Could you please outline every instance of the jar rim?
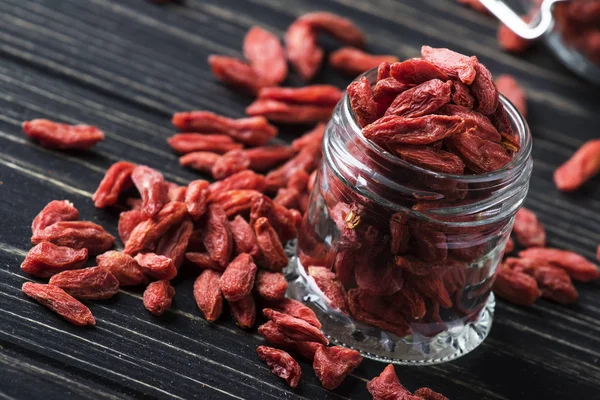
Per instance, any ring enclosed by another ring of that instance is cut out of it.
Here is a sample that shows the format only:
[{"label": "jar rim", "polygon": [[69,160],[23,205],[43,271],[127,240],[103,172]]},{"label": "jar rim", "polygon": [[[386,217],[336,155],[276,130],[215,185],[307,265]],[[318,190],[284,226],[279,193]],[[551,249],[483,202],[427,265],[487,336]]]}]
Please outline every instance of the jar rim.
[{"label": "jar rim", "polygon": [[[362,130],[357,120],[356,115],[352,109],[347,91],[342,100],[343,105],[342,109],[356,135],[366,147],[384,157],[387,161],[415,171],[422,174],[425,173],[437,178],[444,179],[452,179],[460,182],[469,183],[486,182],[504,178],[508,175],[525,167],[530,156],[532,145],[531,133],[528,125],[525,119],[513,104],[503,95],[499,93],[499,100],[508,115],[511,122],[516,128],[516,132],[519,137],[520,148],[513,156],[511,160],[501,168],[494,171],[482,174],[459,175],[436,172],[415,165],[403,160],[372,141],[364,137]],[[377,67],[358,76],[355,81],[365,77],[371,82],[377,74]]]}]

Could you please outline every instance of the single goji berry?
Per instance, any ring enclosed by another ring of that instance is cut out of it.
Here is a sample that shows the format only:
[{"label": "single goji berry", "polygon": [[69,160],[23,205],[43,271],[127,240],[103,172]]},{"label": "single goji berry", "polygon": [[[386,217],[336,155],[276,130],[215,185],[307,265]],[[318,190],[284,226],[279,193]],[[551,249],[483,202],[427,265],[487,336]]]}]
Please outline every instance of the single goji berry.
[{"label": "single goji berry", "polygon": [[104,133],[95,126],[85,125],[71,125],[54,122],[46,119],[37,119],[23,122],[22,127],[25,134],[29,137],[38,141],[41,146],[53,149],[72,150],[87,150],[104,139]]},{"label": "single goji berry", "polygon": [[135,260],[130,255],[115,251],[109,251],[95,257],[98,267],[103,268],[110,272],[119,282],[119,286],[134,286],[147,283],[147,278]]},{"label": "single goji berry", "polygon": [[202,180],[194,180],[188,184],[184,199],[188,214],[195,220],[196,220],[203,216],[206,212],[208,204],[208,200],[210,193],[208,181]]},{"label": "single goji berry", "polygon": [[295,154],[294,149],[288,146],[278,145],[273,145],[271,146],[263,146],[241,151],[242,154],[249,159],[249,168],[255,171],[267,171],[288,160]]},{"label": "single goji berry", "polygon": [[363,128],[363,134],[366,138],[383,145],[392,144],[429,144],[453,135],[459,132],[463,132],[465,128],[465,123],[464,119],[456,116],[434,115],[429,115],[413,118],[408,118],[400,116],[390,115],[379,119],[371,124]]},{"label": "single goji berry", "polygon": [[286,336],[273,321],[268,321],[264,324],[263,324],[258,327],[258,333],[265,338],[267,342],[279,348],[286,349],[291,349],[293,346],[293,342],[289,339]]},{"label": "single goji berry", "polygon": [[427,146],[405,145],[403,146],[394,146],[393,151],[402,159],[412,164],[427,170],[448,174],[462,175],[464,172],[465,165],[461,159],[454,154],[447,151],[437,149]]},{"label": "single goji berry", "polygon": [[254,257],[259,257],[260,252],[254,231],[242,216],[238,215],[230,222],[230,227],[235,247],[235,254],[247,253]]},{"label": "single goji berry", "polygon": [[349,315],[349,312],[346,301],[346,292],[342,284],[336,279],[336,275],[327,268],[315,266],[309,266],[307,272],[313,278],[317,286],[324,294],[332,308],[340,310],[344,315]]},{"label": "single goji berry", "polygon": [[111,165],[107,170],[104,176],[92,198],[94,202],[95,207],[102,208],[116,204],[120,193],[130,187],[132,184],[131,176],[136,166],[135,164],[124,161],[120,161]]},{"label": "single goji berry", "polygon": [[502,145],[482,138],[475,134],[464,132],[449,137],[444,140],[444,144],[454,153],[458,155],[469,169],[476,173],[484,173],[494,171],[503,167],[513,159],[507,152]]},{"label": "single goji berry", "polygon": [[118,231],[122,242],[126,244],[131,234],[136,227],[137,226],[148,219],[147,215],[139,209],[132,209],[134,210],[127,211],[120,213],[118,225]]},{"label": "single goji berry", "polygon": [[272,373],[280,377],[286,381],[290,387],[295,388],[298,384],[302,373],[300,366],[287,352],[270,347],[264,346],[258,346],[257,351],[258,356],[262,361],[266,362]]},{"label": "single goji berry", "polygon": [[205,247],[212,259],[219,263],[223,268],[227,265],[231,257],[233,250],[233,240],[227,216],[223,208],[215,204],[210,204],[207,212],[203,226],[203,240]]},{"label": "single goji berry", "polygon": [[527,107],[526,96],[525,92],[513,76],[507,74],[503,74],[496,78],[496,85],[498,92],[505,96],[517,109],[520,112],[522,116],[526,117],[527,113]]},{"label": "single goji berry", "polygon": [[365,35],[351,20],[329,12],[318,11],[320,12],[313,12],[302,15],[298,20],[308,24],[313,29],[324,32],[332,36],[342,42],[355,47],[364,47],[366,40]]},{"label": "single goji berry", "polygon": [[417,400],[418,396],[411,396],[410,392],[401,384],[397,376],[393,365],[389,364],[381,373],[381,374],[367,383],[367,389],[374,400],[391,400],[395,399],[400,400]]},{"label": "single goji berry", "polygon": [[324,388],[332,390],[338,387],[352,371],[360,365],[363,359],[358,351],[338,346],[320,347],[315,352],[313,364],[313,368],[317,376]]},{"label": "single goji berry", "polygon": [[64,246],[76,249],[87,248],[90,254],[99,254],[111,248],[114,242],[115,238],[104,230],[100,225],[87,221],[59,221],[34,234],[31,239],[33,244],[38,244],[45,241],[50,242],[59,246]]},{"label": "single goji berry", "polygon": [[257,268],[249,254],[242,253],[231,261],[221,276],[219,285],[224,298],[230,302],[234,302],[240,300],[247,295],[250,294],[254,285]]},{"label": "single goji berry", "polygon": [[179,162],[181,166],[193,169],[206,174],[212,174],[212,169],[216,163],[221,157],[221,155],[217,153],[201,151],[195,151],[184,155],[179,158]]},{"label": "single goji berry", "polygon": [[124,252],[132,256],[144,250],[151,250],[155,249],[158,239],[168,232],[171,228],[182,222],[187,215],[187,210],[185,204],[181,202],[168,202],[154,217],[145,220],[141,222],[132,230],[126,243]]},{"label": "single goji berry", "polygon": [[544,227],[539,221],[536,215],[530,210],[524,207],[522,207],[515,215],[513,230],[518,242],[524,247],[544,247],[546,243],[546,233]]},{"label": "single goji berry", "polygon": [[324,54],[323,50],[317,45],[317,36],[315,31],[310,24],[301,20],[297,20],[289,26],[285,34],[286,55],[291,64],[304,81],[310,81],[316,74],[321,65]]},{"label": "single goji berry", "polygon": [[258,26],[253,26],[244,37],[243,50],[244,55],[254,70],[268,86],[273,86],[278,85],[285,80],[288,72],[287,63],[284,51],[279,38],[272,33]]},{"label": "single goji berry", "polygon": [[152,216],[159,212],[168,201],[168,193],[169,187],[162,174],[154,169],[142,165],[136,167],[133,171],[131,177],[142,198],[142,211],[149,216]]},{"label": "single goji berry", "polygon": [[390,69],[390,75],[400,82],[408,84],[420,84],[433,79],[438,79],[444,81],[448,81],[448,75],[434,64],[424,59],[415,58],[404,61],[391,64]]},{"label": "single goji berry", "polygon": [[350,76],[355,76],[377,67],[383,62],[392,63],[400,61],[396,56],[388,55],[373,55],[352,47],[343,47],[333,52],[329,57],[329,62],[332,67]]},{"label": "single goji berry", "polygon": [[495,280],[493,286],[493,290],[495,294],[513,303],[521,305],[530,305],[534,303],[536,299],[540,297],[541,293],[538,287],[536,280],[532,277],[523,272],[511,269],[503,265],[498,268],[495,276]]},{"label": "single goji berry", "polygon": [[311,85],[299,88],[291,87],[269,87],[261,89],[258,96],[258,100],[271,100],[291,104],[299,104],[319,106],[327,106],[334,107],[339,101],[343,94],[341,90],[334,86],[322,84],[323,85]]},{"label": "single goji berry", "polygon": [[480,112],[485,115],[493,114],[498,104],[498,93],[491,74],[489,70],[481,63],[478,63],[474,66],[477,73],[471,87],[471,92],[477,101],[476,103],[475,110]]},{"label": "single goji berry", "polygon": [[[229,151],[237,149],[241,149],[243,145],[234,141],[230,136],[223,134],[186,133],[179,133],[170,137],[167,141],[171,148],[180,153],[195,153],[197,152],[209,154],[203,154],[204,158],[202,164],[200,160],[195,162],[199,165],[206,165],[211,159],[210,153],[224,154]],[[185,166],[194,166],[194,158],[191,156],[180,158],[180,163]],[[198,155],[195,158],[200,159]]]},{"label": "single goji berry", "polygon": [[384,115],[395,115],[409,117],[417,117],[432,113],[450,101],[452,82],[443,82],[438,79],[432,79],[417,86],[404,91],[397,95],[395,99],[388,108]]},{"label": "single goji berry", "polygon": [[[507,26],[502,23],[500,23],[498,27],[497,34],[497,40],[500,47],[502,50],[513,53],[522,53],[529,49],[532,46],[533,42],[529,40],[523,38],[514,32]],[[531,19],[529,16],[525,15],[520,18],[527,23],[529,23]]]},{"label": "single goji berry", "polygon": [[527,259],[537,260],[565,270],[574,280],[585,282],[600,278],[600,271],[597,266],[586,259],[582,256],[571,251],[549,248],[533,247],[519,252],[519,257]]},{"label": "single goji berry", "polygon": [[256,309],[252,294],[248,294],[240,300],[229,303],[232,315],[235,321],[236,325],[244,329],[249,329],[253,327],[255,323],[256,319]]},{"label": "single goji berry", "polygon": [[205,269],[194,282],[193,293],[197,305],[207,321],[212,322],[217,320],[221,316],[223,305],[223,299],[219,284],[221,273],[218,272],[211,269]]},{"label": "single goji berry", "polygon": [[247,189],[243,189],[239,190],[232,190],[220,193],[211,199],[211,204],[220,207],[225,213],[228,218],[236,215],[243,214],[247,215],[251,209],[253,201],[253,199],[264,196],[261,193],[255,190]]},{"label": "single goji berry", "polygon": [[158,316],[162,314],[171,307],[172,301],[175,294],[175,289],[170,284],[169,280],[158,280],[160,281],[151,282],[144,291],[143,300],[144,307],[153,314]]},{"label": "single goji berry", "polygon": [[67,293],[59,287],[51,285],[41,284],[30,282],[25,282],[22,287],[23,293],[49,308],[71,323],[78,326],[95,325],[96,322],[90,310],[82,303]]},{"label": "single goji berry", "polygon": [[415,396],[419,396],[423,398],[425,400],[448,400],[448,398],[441,394],[436,392],[429,388],[425,387],[416,390],[414,393]]},{"label": "single goji berry", "polygon": [[38,232],[55,223],[61,221],[73,221],[79,219],[79,212],[69,200],[53,200],[44,207],[33,220],[31,228],[34,235]]},{"label": "single goji berry", "polygon": [[460,117],[464,119],[466,125],[465,128],[471,133],[475,134],[482,139],[489,140],[495,142],[501,142],[501,136],[495,127],[488,118],[482,114],[468,108],[462,106],[448,104],[439,109],[441,114]]},{"label": "single goji berry", "polygon": [[373,91],[367,78],[363,76],[358,80],[351,83],[347,88],[347,94],[350,100],[350,104],[360,126],[363,127],[368,125],[375,121],[379,115],[377,105],[374,99]]},{"label": "single goji berry", "polygon": [[172,259],[165,256],[154,254],[156,253],[146,253],[144,254],[140,253],[135,256],[134,259],[145,274],[152,278],[159,280],[169,280],[174,278],[177,274],[177,269],[173,263]]},{"label": "single goji berry", "polygon": [[214,76],[219,80],[226,84],[236,88],[239,88],[252,94],[257,94],[262,87],[266,86],[270,83],[265,81],[262,76],[257,73],[250,65],[245,62],[235,58],[231,57],[216,55],[209,55],[208,60],[209,65]]},{"label": "single goji berry", "polygon": [[264,309],[263,312],[266,317],[274,322],[282,331],[285,335],[294,340],[301,341],[311,341],[320,343],[326,345],[329,343],[327,339],[320,330],[316,327],[301,319],[270,309]]},{"label": "single goji berry", "polygon": [[[205,133],[218,133],[223,135],[207,135],[215,141],[225,142],[222,136],[227,135],[236,141],[251,146],[258,146],[266,144],[269,140],[276,136],[278,132],[276,127],[268,123],[267,119],[263,117],[254,117],[234,119],[212,113],[208,111],[191,111],[189,112],[180,112],[173,115],[172,122],[177,128],[183,131]],[[226,143],[234,143],[231,139]]]},{"label": "single goji berry", "polygon": [[253,116],[263,116],[271,121],[280,123],[301,124],[305,124],[323,121],[328,121],[331,117],[334,107],[327,105],[326,106],[307,104],[293,104],[280,101],[259,98],[251,104],[245,109],[246,114]]},{"label": "single goji berry", "polygon": [[275,272],[271,272],[264,270],[259,270],[256,276],[255,285],[257,294],[262,298],[269,301],[275,301],[284,299],[288,285],[284,275],[281,273]]},{"label": "single goji berry", "polygon": [[288,263],[288,258],[277,234],[270,224],[268,219],[264,217],[260,217],[254,223],[254,229],[261,255],[258,262],[263,266],[273,271],[280,272]]},{"label": "single goji berry", "polygon": [[281,300],[273,302],[264,302],[269,308],[274,309],[282,313],[301,319],[314,326],[320,329],[322,326],[317,317],[315,313],[308,307],[302,303],[298,301],[293,299],[286,298]]},{"label": "single goji berry", "polygon": [[422,58],[433,64],[440,69],[450,77],[455,80],[459,80],[466,85],[472,85],[475,79],[477,72],[475,67],[478,63],[477,57],[469,57],[445,48],[434,48],[427,46],[422,46],[421,51]]},{"label": "single goji berry", "polygon": [[88,260],[88,250],[84,248],[77,250],[68,247],[58,246],[49,242],[42,242],[30,249],[21,265],[21,269],[25,272],[32,275],[40,277],[49,277],[60,272],[67,270],[82,268]]},{"label": "single goji berry", "polygon": [[172,228],[163,236],[158,240],[156,247],[156,253],[171,259],[178,270],[184,259],[185,252],[187,248],[194,226],[191,220],[186,219],[179,225]]},{"label": "single goji berry", "polygon": [[576,151],[571,158],[559,167],[554,173],[554,182],[557,188],[562,191],[572,191],[579,188],[591,178],[600,172],[600,139],[595,139],[587,142]]},{"label": "single goji berry", "polygon": [[390,247],[392,254],[397,255],[406,253],[408,249],[410,237],[410,232],[408,224],[408,213],[400,211],[392,215],[390,219],[390,235],[391,233]]},{"label": "single goji berry", "polygon": [[249,171],[242,171],[231,176],[221,181],[211,183],[209,186],[210,195],[208,196],[210,201],[220,194],[232,190],[255,190],[259,192],[263,192],[266,186],[265,181],[265,177],[252,171],[248,170]]},{"label": "single goji berry", "polygon": [[252,163],[243,150],[232,150],[219,157],[211,168],[211,172],[214,179],[221,180],[241,171],[248,169]]},{"label": "single goji berry", "polygon": [[93,267],[84,269],[65,271],[61,272],[51,277],[49,281],[49,285],[58,286],[77,299],[89,299],[94,300],[107,299],[113,296],[118,292],[119,286],[119,282],[115,276],[106,269],[99,267]]}]

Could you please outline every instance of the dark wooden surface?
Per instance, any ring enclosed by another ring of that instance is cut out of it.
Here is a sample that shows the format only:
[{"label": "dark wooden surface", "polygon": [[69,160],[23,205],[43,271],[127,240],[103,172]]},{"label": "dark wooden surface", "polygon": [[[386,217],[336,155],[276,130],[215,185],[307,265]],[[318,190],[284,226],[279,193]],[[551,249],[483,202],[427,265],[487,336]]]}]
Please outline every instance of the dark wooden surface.
[{"label": "dark wooden surface", "polygon": [[[552,171],[586,140],[597,136],[600,129],[598,89],[572,75],[541,45],[521,58],[500,52],[495,42],[495,21],[455,5],[454,0],[304,0],[300,1],[266,0],[189,0],[182,6],[159,6],[140,0],[1,0],[0,9],[0,399],[142,398],[369,399],[365,384],[383,369],[383,364],[367,360],[333,393],[322,389],[309,364],[302,364],[304,374],[299,390],[291,390],[256,358],[255,347],[263,342],[258,335],[237,329],[229,318],[210,326],[200,315],[191,296],[192,279],[178,279],[174,307],[161,318],[152,317],[142,306],[140,292],[122,289],[116,299],[89,304],[98,322],[94,329],[75,328],[21,294],[20,287],[29,277],[18,268],[29,247],[30,221],[50,199],[72,199],[84,219],[92,219],[116,234],[117,212],[94,209],[90,198],[105,170],[113,161],[124,159],[158,168],[170,179],[184,184],[196,175],[181,168],[164,140],[173,132],[169,119],[174,110],[207,109],[239,118],[250,99],[217,83],[211,76],[205,60],[210,52],[240,56],[242,38],[251,25],[260,24],[281,35],[297,15],[313,10],[329,10],[354,19],[368,34],[370,52],[398,54],[401,58],[416,56],[421,44],[450,47],[464,53],[477,55],[495,74],[513,73],[528,91],[535,164],[527,205],[536,211],[547,229],[551,245],[576,251],[591,259],[600,240],[600,179],[596,179],[574,195],[558,194],[552,182]],[[402,382],[411,390],[427,385],[454,399],[537,399],[598,398],[600,387],[600,304],[598,283],[579,284],[580,302],[568,308],[543,301],[530,308],[515,307],[500,300],[491,335],[476,351],[452,363],[430,367],[396,367]],[[20,128],[21,121],[37,117],[97,125],[107,133],[106,140],[89,153],[59,153],[42,149],[25,138]],[[349,82],[326,68],[317,79],[344,87]],[[299,130],[281,130],[281,139],[290,140]],[[333,49],[336,43],[325,41],[326,48]],[[288,84],[299,84],[297,77],[291,77]]]}]

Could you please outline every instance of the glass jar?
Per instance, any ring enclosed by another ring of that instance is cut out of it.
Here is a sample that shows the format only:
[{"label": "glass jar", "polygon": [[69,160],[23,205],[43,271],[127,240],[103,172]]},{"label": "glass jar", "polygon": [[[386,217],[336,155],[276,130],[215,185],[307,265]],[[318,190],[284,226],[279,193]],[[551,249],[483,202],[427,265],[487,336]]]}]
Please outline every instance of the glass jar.
[{"label": "glass jar", "polygon": [[[532,165],[530,133],[525,120],[505,97],[500,99],[520,140],[521,148],[504,168],[491,173],[478,175],[449,175],[428,171],[401,160],[363,137],[346,94],[337,106],[324,134],[322,160],[297,242],[297,256],[288,269],[289,295],[304,302],[316,312],[323,325],[323,331],[333,342],[359,350],[366,357],[402,364],[434,364],[454,359],[474,349],[487,335],[491,326],[495,301],[491,289],[496,268],[501,260],[504,247],[512,229],[513,218],[527,194]],[[376,69],[363,74],[373,83],[376,79]]]}]

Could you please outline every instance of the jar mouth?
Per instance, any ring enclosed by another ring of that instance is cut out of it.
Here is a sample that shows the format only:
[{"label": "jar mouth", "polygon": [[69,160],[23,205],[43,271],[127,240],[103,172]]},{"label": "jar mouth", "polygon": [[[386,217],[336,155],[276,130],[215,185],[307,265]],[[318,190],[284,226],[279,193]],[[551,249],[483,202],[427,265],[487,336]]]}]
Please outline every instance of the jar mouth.
[{"label": "jar mouth", "polygon": [[[350,104],[350,100],[346,92],[343,99],[343,112],[348,114],[346,117],[356,135],[366,147],[382,156],[387,161],[407,169],[413,170],[421,174],[427,174],[433,177],[441,179],[451,179],[458,182],[471,183],[476,183],[487,182],[502,179],[516,170],[520,170],[530,156],[532,144],[530,131],[525,119],[512,103],[504,96],[499,93],[499,100],[508,115],[509,119],[514,125],[515,131],[519,137],[520,148],[513,156],[511,160],[501,168],[494,171],[482,174],[458,175],[437,172],[422,168],[403,160],[372,141],[364,137],[360,126]],[[377,67],[358,76],[356,80],[367,77],[371,83],[377,75]]]}]

